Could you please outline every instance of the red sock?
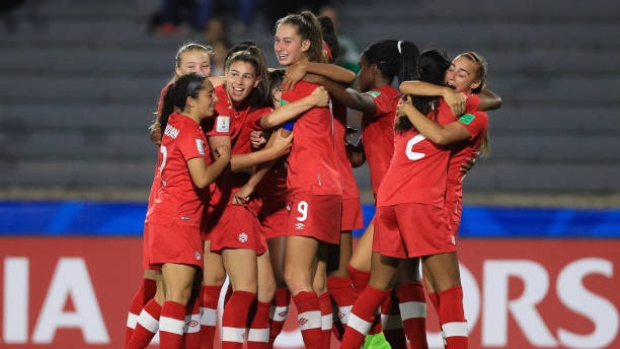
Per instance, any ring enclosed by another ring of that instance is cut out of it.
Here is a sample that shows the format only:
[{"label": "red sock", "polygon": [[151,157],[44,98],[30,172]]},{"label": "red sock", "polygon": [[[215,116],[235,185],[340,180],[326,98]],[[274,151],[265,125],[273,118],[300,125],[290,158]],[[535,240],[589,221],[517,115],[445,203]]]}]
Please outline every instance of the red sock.
[{"label": "red sock", "polygon": [[200,301],[197,296],[190,308],[188,306],[185,319],[184,336],[184,349],[199,349],[201,344],[200,323]]},{"label": "red sock", "polygon": [[277,288],[275,294],[272,304],[273,311],[271,311],[270,328],[270,333],[269,348],[273,348],[273,344],[276,338],[281,332],[285,322],[288,314],[291,297],[290,291],[285,287],[283,288]]},{"label": "red sock", "polygon": [[347,267],[353,285],[354,291],[355,296],[358,297],[368,284],[370,277],[370,272],[363,271],[356,269],[349,264]]},{"label": "red sock", "polygon": [[224,305],[229,301],[232,295],[233,290],[231,285],[229,282],[228,285],[226,289],[226,292],[224,296]]},{"label": "red sock", "polygon": [[382,291],[374,288],[368,285],[356,301],[353,306],[349,321],[342,340],[341,349],[359,349],[364,342],[364,338],[369,332],[372,327],[378,327],[380,332],[381,324],[377,311],[379,307],[389,295],[392,289]]},{"label": "red sock", "polygon": [[162,310],[162,307],[152,298],[144,307],[139,317],[131,338],[127,344],[125,349],[139,349],[144,348],[149,345],[149,344],[159,329],[159,321]]},{"label": "red sock", "polygon": [[443,291],[439,293],[440,310],[439,313],[440,321],[443,333],[447,344],[446,349],[468,349],[468,334],[467,323],[464,315],[463,302],[463,292],[461,286],[457,286]]},{"label": "red sock", "polygon": [[256,307],[256,311],[252,320],[248,334],[247,347],[249,349],[267,349],[269,346],[270,334],[269,336],[270,324],[269,318],[271,307],[271,302],[257,302]]},{"label": "red sock", "polygon": [[[435,292],[434,292],[426,294],[428,295],[428,299],[432,305],[438,318],[439,318],[439,310],[440,306],[439,301],[439,297],[437,293]],[[439,328],[441,329],[441,324],[439,324]]]},{"label": "red sock", "polygon": [[422,284],[418,282],[412,282],[398,286],[396,291],[400,302],[399,307],[405,332],[410,342],[411,349],[428,349],[428,345],[426,337],[426,314],[427,310],[424,293],[424,288]]},{"label": "red sock", "polygon": [[438,315],[440,305],[439,302],[439,298],[437,293],[435,292],[431,292],[433,293],[428,293],[428,298],[433,307],[437,313]]},{"label": "red sock", "polygon": [[323,348],[330,348],[332,330],[333,320],[333,311],[331,299],[329,292],[326,292],[318,296],[320,312],[321,312],[321,328],[322,344]]},{"label": "red sock", "polygon": [[331,296],[338,308],[338,318],[343,325],[346,325],[352,306],[355,301],[355,294],[352,283],[351,278],[337,277],[329,276],[331,277],[327,277],[327,287]]},{"label": "red sock", "polygon": [[142,310],[148,301],[150,301],[154,296],[156,292],[156,283],[154,279],[143,278],[139,289],[136,293],[131,303],[127,320],[125,336],[125,346],[129,342],[137,323],[139,317]]},{"label": "red sock", "polygon": [[321,314],[318,297],[314,291],[303,291],[292,297],[298,311],[298,320],[301,332],[306,349],[322,349],[322,339],[321,334],[322,330],[321,321]]},{"label": "red sock", "polygon": [[160,319],[160,349],[178,349],[182,347],[185,322],[186,306],[180,303],[169,301],[165,301],[162,309]]},{"label": "red sock", "polygon": [[399,301],[394,289],[381,305],[381,317],[383,332],[387,341],[389,342],[392,348],[407,348],[407,342],[399,309]]},{"label": "red sock", "polygon": [[255,293],[244,291],[233,291],[230,300],[226,304],[223,311],[222,320],[222,349],[239,349],[243,348],[244,341],[246,337],[248,316],[250,308],[255,299]]},{"label": "red sock", "polygon": [[215,332],[217,323],[217,307],[221,290],[221,285],[217,286],[202,285],[201,288],[200,301],[201,315],[200,322],[201,326],[200,330],[201,344],[201,349],[213,349],[214,347]]}]

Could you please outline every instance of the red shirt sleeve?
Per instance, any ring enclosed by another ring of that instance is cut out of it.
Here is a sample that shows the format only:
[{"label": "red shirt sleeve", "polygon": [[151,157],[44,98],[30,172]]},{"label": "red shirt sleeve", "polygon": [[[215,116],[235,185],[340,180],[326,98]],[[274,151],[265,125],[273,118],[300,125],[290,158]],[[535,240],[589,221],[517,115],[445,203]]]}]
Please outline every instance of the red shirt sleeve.
[{"label": "red shirt sleeve", "polygon": [[473,113],[467,113],[461,116],[457,121],[466,128],[470,134],[469,140],[472,140],[486,132],[488,125],[488,117],[487,113],[481,111],[477,111]]},{"label": "red shirt sleeve", "polygon": [[[189,161],[191,159],[199,157],[204,158],[205,156],[205,142],[203,136],[198,132],[192,132],[187,129],[181,131],[176,141],[178,145],[182,155],[185,162]],[[197,127],[196,130],[200,130]]]}]

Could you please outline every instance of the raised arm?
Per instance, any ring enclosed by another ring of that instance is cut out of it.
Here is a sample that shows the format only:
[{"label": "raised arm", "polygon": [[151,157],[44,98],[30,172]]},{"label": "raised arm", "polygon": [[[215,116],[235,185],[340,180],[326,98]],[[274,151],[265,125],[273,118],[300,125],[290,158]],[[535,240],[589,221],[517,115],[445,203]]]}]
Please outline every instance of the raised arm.
[{"label": "raised arm", "polygon": [[405,81],[400,84],[400,91],[406,95],[429,96],[442,96],[446,102],[450,107],[455,116],[464,114],[467,98],[465,94],[457,92],[446,86],[435,85],[427,82],[413,80],[415,81]]},{"label": "raised arm", "polygon": [[[254,192],[256,187],[262,180],[276,162],[278,160],[274,160],[257,165],[249,180],[235,193],[233,199],[233,204],[243,204],[248,202]],[[267,141],[266,147],[272,147],[274,142],[277,142],[279,137],[292,137],[292,132],[285,130],[279,129],[274,132],[272,132],[268,142]]]},{"label": "raised arm", "polygon": [[215,88],[216,87],[225,83],[226,79],[225,76],[217,76],[213,77],[209,77],[209,79]]},{"label": "raised arm", "polygon": [[460,123],[455,121],[444,125],[442,125],[428,118],[417,110],[411,103],[411,98],[408,96],[401,102],[397,108],[397,115],[402,116],[406,116],[420,133],[432,142],[438,145],[445,146],[452,143],[468,139],[470,135],[469,131]]},{"label": "raised arm", "polygon": [[259,121],[259,125],[264,129],[269,129],[285,123],[304,113],[314,107],[324,107],[328,105],[329,95],[323,87],[318,87],[309,95],[296,101],[282,105],[274,110],[273,112],[265,116]]},{"label": "raised arm", "polygon": [[[409,94],[423,96],[439,96],[443,97],[450,107],[455,115],[461,115],[465,110],[465,106],[467,98],[464,94],[457,92],[446,86],[442,86],[431,84],[427,82],[417,81],[406,81],[400,84],[400,91],[404,94]],[[490,90],[486,89],[477,94],[481,100],[477,109],[483,111],[495,110],[500,108],[502,104],[502,98]]]},{"label": "raised arm", "polygon": [[484,111],[495,110],[500,108],[503,102],[502,98],[490,90],[486,89],[479,92],[480,102],[478,108],[478,110]]},{"label": "raised arm", "polygon": [[297,82],[304,78],[308,73],[318,75],[332,80],[341,83],[348,85],[354,81],[356,76],[355,73],[347,69],[333,64],[309,62],[311,61],[303,60],[289,67],[286,71],[282,87],[284,92],[291,90]]},{"label": "raised arm", "polygon": [[358,110],[364,113],[369,113],[374,114],[376,110],[376,105],[372,97],[365,93],[362,93],[352,88],[346,87],[339,83],[321,76],[313,75],[310,78],[312,82],[322,85],[330,94],[334,98],[347,107],[353,109]]},{"label": "raised arm", "polygon": [[279,130],[274,133],[266,147],[260,150],[243,154],[236,154],[231,157],[231,172],[253,171],[255,166],[267,162],[278,159],[280,157],[288,153],[290,150],[293,137],[292,133],[285,135]]}]

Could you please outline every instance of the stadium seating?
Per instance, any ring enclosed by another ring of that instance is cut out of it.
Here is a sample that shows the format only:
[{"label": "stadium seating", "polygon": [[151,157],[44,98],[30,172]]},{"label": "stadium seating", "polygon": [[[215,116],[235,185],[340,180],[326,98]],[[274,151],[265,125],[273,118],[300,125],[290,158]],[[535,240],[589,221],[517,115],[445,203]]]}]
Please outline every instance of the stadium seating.
[{"label": "stadium seating", "polygon": [[[617,59],[620,47],[620,5],[616,0],[570,1],[566,0],[501,2],[480,0],[475,3],[450,0],[402,0],[362,1],[341,0],[341,31],[356,39],[362,48],[376,40],[387,38],[411,40],[421,48],[437,47],[445,49],[451,54],[474,49],[490,61],[489,87],[504,98],[503,109],[491,113],[492,157],[477,165],[467,180],[468,190],[484,192],[583,192],[606,193],[620,190],[620,122],[620,66]],[[0,156],[0,185],[82,187],[149,187],[155,162],[155,148],[149,143],[147,128],[152,119],[160,89],[171,76],[175,50],[187,39],[201,40],[201,35],[158,36],[147,33],[147,21],[160,2],[151,0],[33,0],[16,12],[17,30],[10,32],[0,27],[0,85],[4,86],[0,98],[0,145],[4,150]],[[272,52],[272,35],[260,15],[253,29],[243,39],[255,40],[264,48],[270,65],[277,65]],[[355,171],[362,186],[368,186],[367,171],[363,168]]]}]

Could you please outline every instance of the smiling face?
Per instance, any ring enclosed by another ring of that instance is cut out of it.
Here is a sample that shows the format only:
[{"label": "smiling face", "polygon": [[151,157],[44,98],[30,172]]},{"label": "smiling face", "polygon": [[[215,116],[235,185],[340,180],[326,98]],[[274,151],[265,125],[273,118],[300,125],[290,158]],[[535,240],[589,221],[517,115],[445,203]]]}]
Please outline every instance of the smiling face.
[{"label": "smiling face", "polygon": [[302,40],[301,36],[298,33],[297,28],[293,25],[284,23],[279,25],[278,25],[274,39],[274,51],[279,63],[283,66],[289,66],[299,61],[304,58],[307,51],[310,46],[310,40]]},{"label": "smiling face", "polygon": [[187,115],[195,121],[199,122],[203,119],[208,118],[213,116],[215,112],[215,105],[218,100],[214,92],[214,87],[208,78],[204,78],[204,80],[196,87],[197,82],[193,81],[189,83],[187,88],[192,91],[188,97],[187,97],[183,114]]},{"label": "smiling face", "polygon": [[190,50],[181,53],[178,66],[176,67],[175,72],[177,76],[181,76],[190,73],[199,73],[205,76],[210,76],[211,72],[211,68],[210,57],[205,51],[196,49]]},{"label": "smiling face", "polygon": [[200,90],[196,99],[196,109],[200,111],[201,119],[211,117],[214,115],[215,104],[216,104],[218,100],[214,92],[214,88],[212,84],[209,79],[205,79]]},{"label": "smiling face", "polygon": [[255,67],[251,63],[240,61],[236,61],[231,63],[225,73],[226,79],[226,90],[235,108],[245,101],[255,87],[257,87],[262,77],[257,76]]},{"label": "smiling face", "polygon": [[470,93],[481,84],[481,82],[478,76],[479,66],[474,62],[464,56],[457,56],[452,62],[449,69],[445,72],[445,81],[448,86],[458,92],[465,92]]}]

